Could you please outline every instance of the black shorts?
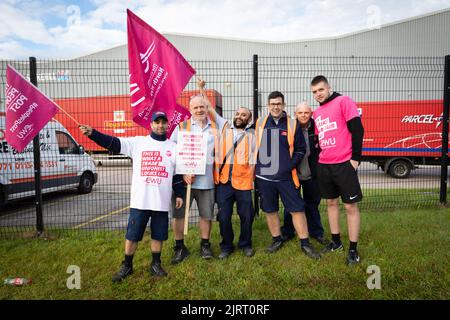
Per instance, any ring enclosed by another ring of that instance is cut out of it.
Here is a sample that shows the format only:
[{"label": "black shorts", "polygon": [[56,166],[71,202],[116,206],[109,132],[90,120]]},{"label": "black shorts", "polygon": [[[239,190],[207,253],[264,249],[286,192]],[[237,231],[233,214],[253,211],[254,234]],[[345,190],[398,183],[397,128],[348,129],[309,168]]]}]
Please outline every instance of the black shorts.
[{"label": "black shorts", "polygon": [[340,197],[344,203],[355,203],[361,201],[363,197],[358,177],[357,172],[351,164],[350,160],[345,162],[337,164],[323,164],[319,163],[317,167],[317,178],[321,195],[325,199],[334,199]]}]

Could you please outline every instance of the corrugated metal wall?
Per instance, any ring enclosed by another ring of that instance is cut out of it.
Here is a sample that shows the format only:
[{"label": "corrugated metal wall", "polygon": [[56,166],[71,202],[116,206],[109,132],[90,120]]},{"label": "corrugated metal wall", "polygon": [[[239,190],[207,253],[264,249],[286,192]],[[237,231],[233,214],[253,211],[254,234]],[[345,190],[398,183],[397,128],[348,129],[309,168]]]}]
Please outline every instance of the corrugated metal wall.
[{"label": "corrugated metal wall", "polygon": [[[353,98],[357,101],[405,100],[424,99],[440,99],[440,83],[436,83],[436,79],[424,77],[423,71],[432,72],[433,68],[439,68],[437,60],[427,66],[430,60],[411,59],[411,57],[442,57],[446,54],[450,54],[450,38],[447,33],[450,28],[450,10],[369,31],[329,40],[325,40],[279,43],[280,44],[176,35],[165,35],[193,65],[199,75],[205,77],[209,87],[217,90],[229,98],[224,100],[224,110],[226,115],[239,105],[252,106],[252,57],[254,53],[262,57],[260,69],[263,73],[260,77],[261,93],[279,89],[287,94],[288,102],[293,105],[302,100],[307,100],[313,103],[309,90],[309,79],[321,72],[330,78],[336,90],[346,92],[351,88]],[[39,87],[53,98],[62,98],[119,95],[128,93],[128,83],[127,47],[123,45],[69,61],[38,61],[38,77]],[[4,104],[0,96],[0,111],[4,110]],[[261,95],[261,104],[265,105],[265,96]],[[194,82],[192,80],[189,89],[195,89]],[[26,73],[28,68],[18,67]],[[324,59],[313,57],[330,57]],[[3,83],[0,87],[3,93]]]},{"label": "corrugated metal wall", "polygon": [[[450,28],[450,9],[419,18],[389,25],[381,28],[323,40],[297,41],[276,43],[214,38],[209,37],[168,34],[164,34],[188,60],[234,60],[251,59],[253,54],[275,57],[283,56],[287,57],[296,56],[325,56],[329,57],[340,56],[402,57],[443,56],[450,53],[450,38],[447,33]],[[104,59],[108,60],[127,59],[127,46],[123,45],[89,55],[78,59]]]},{"label": "corrugated metal wall", "polygon": [[336,40],[336,56],[388,56],[399,57],[403,56],[412,57],[437,56],[441,57],[450,54],[450,38],[447,33],[450,29],[450,10],[418,19],[417,19],[384,27],[366,32],[359,33],[341,38]]}]

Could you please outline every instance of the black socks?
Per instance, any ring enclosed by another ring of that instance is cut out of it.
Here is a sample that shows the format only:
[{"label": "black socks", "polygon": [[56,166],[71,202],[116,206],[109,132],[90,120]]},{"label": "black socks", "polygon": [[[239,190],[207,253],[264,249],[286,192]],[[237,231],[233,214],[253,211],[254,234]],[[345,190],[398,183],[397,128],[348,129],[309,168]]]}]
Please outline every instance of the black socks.
[{"label": "black socks", "polygon": [[[161,263],[161,252],[152,252],[152,264],[155,263]],[[125,265],[128,267],[132,267],[132,263],[134,255],[125,255]]]},{"label": "black socks", "polygon": [[152,252],[152,264],[157,263],[161,264],[161,252]]},{"label": "black socks", "polygon": [[[338,246],[342,244],[340,237],[340,234],[332,234],[332,241]],[[356,250],[357,248],[357,242],[354,242],[350,241],[349,250]]]},{"label": "black socks", "polygon": [[273,242],[277,242],[282,241],[282,239],[281,234],[280,236],[272,237]]},{"label": "black socks", "polygon": [[306,239],[300,239],[300,243],[302,247],[306,246],[310,246],[310,243],[309,238],[304,238]]},{"label": "black socks", "polygon": [[128,267],[132,267],[132,263],[134,255],[126,255],[125,253],[125,265]]},{"label": "black socks", "polygon": [[175,247],[180,248],[184,247],[184,239],[180,239],[182,240],[175,240]]},{"label": "black socks", "polygon": [[332,234],[332,240],[335,244],[339,246],[341,244],[342,244],[340,237],[340,233],[336,234]]}]

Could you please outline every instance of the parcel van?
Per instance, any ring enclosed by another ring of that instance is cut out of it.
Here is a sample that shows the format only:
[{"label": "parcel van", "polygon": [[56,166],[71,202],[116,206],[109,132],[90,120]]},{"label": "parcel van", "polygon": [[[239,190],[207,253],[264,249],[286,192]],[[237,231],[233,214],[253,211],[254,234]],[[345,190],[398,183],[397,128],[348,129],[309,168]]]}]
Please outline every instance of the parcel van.
[{"label": "parcel van", "polygon": [[373,102],[357,102],[364,129],[364,139],[362,149],[362,161],[367,161],[375,164],[386,173],[395,178],[402,179],[408,178],[412,170],[416,169],[420,165],[441,165],[443,136],[443,100],[422,100],[418,101],[395,101]]},{"label": "parcel van", "polygon": [[[41,171],[42,193],[46,193],[74,188],[77,188],[80,194],[90,193],[97,180],[97,173],[93,160],[73,138],[66,129],[57,120],[53,119],[39,132]],[[34,177],[34,164],[33,141],[28,144],[23,151],[19,152],[7,143],[5,136],[5,113],[0,113],[0,210],[8,201],[33,196],[35,192]]]}]

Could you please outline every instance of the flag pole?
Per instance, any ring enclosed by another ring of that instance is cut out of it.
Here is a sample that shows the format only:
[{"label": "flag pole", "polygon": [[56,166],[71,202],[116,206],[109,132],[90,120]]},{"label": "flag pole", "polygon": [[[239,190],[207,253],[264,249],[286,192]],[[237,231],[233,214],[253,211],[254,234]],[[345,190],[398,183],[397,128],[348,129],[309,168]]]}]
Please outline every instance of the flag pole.
[{"label": "flag pole", "polygon": [[185,216],[184,231],[184,235],[187,235],[188,233],[189,219],[190,206],[190,202],[191,188],[192,184],[188,184],[187,187],[185,209]]},{"label": "flag pole", "polygon": [[66,115],[73,121],[78,125],[76,126],[78,126],[82,125],[74,118],[62,108],[59,105],[55,104],[58,108],[60,110]]}]

